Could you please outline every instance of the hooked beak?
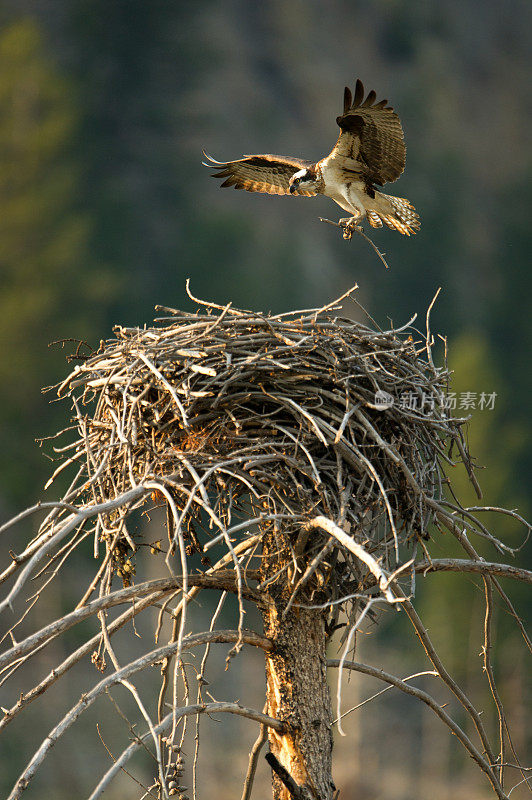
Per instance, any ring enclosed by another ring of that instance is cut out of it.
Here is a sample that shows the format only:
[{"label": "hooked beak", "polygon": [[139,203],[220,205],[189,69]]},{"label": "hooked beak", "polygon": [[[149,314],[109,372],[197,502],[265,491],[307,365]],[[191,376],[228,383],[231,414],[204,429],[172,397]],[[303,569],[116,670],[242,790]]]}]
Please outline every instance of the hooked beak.
[{"label": "hooked beak", "polygon": [[291,184],[289,188],[290,195],[291,194],[292,194],[297,190],[297,186],[295,184]]}]

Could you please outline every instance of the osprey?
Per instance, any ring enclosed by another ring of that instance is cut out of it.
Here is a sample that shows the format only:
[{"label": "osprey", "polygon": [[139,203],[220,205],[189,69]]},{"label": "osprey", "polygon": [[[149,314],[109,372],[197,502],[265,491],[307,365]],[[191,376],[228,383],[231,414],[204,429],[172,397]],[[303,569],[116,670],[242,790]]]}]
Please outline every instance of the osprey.
[{"label": "osprey", "polygon": [[345,88],[343,114],[335,119],[342,131],[331,153],[316,163],[299,159],[267,154],[246,156],[236,161],[220,162],[205,154],[208,162],[203,165],[217,169],[212,177],[225,178],[221,186],[279,195],[312,196],[324,193],[352,215],[339,221],[344,228],[344,237],[349,238],[354,228],[365,218],[374,229],[385,225],[407,235],[416,233],[420,226],[419,218],[414,208],[408,200],[382,193],[375,188],[397,180],[404,170],[406,151],[402,126],[398,116],[385,100],[376,102],[376,91],[370,91],[366,98],[362,82],[357,79],[354,98],[349,88]]}]

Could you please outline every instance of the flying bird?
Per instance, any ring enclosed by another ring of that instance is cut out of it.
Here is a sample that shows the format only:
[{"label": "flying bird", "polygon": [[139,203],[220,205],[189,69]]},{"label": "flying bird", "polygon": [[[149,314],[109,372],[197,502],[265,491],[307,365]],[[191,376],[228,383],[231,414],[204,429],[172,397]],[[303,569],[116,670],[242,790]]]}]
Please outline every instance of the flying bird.
[{"label": "flying bird", "polygon": [[344,237],[348,239],[353,231],[365,218],[374,229],[385,225],[406,235],[415,234],[420,226],[419,217],[411,203],[406,199],[384,194],[376,189],[397,180],[404,170],[406,151],[400,119],[386,99],[376,102],[377,95],[372,89],[365,98],[363,83],[357,79],[354,98],[349,88],[345,87],[343,114],[335,119],[341,131],[338,139],[330,154],[315,163],[307,160],[267,154],[246,156],[234,161],[220,162],[205,154],[207,161],[203,164],[216,170],[212,177],[226,178],[220,186],[278,195],[309,196],[322,194],[332,199],[352,216],[338,220],[344,228]]}]

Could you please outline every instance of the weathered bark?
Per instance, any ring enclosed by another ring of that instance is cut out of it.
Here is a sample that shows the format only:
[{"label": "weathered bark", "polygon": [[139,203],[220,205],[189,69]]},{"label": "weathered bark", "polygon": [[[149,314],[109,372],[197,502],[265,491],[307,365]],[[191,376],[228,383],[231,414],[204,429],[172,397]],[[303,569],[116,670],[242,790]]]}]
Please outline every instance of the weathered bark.
[{"label": "weathered bark", "polygon": [[[300,787],[304,787],[304,794],[314,800],[331,800],[334,787],[331,776],[332,758],[331,704],[326,676],[326,639],[324,614],[320,611],[292,607],[283,619],[283,613],[293,588],[289,579],[290,572],[284,571],[279,580],[268,586],[271,602],[270,608],[263,612],[265,635],[275,643],[272,653],[267,656],[266,666],[268,715],[287,723],[287,732],[282,735],[270,729],[269,734],[270,749]],[[286,564],[293,572],[292,558],[283,533],[270,531],[266,534],[263,553],[263,578],[272,577]],[[277,777],[273,776],[273,800],[290,800],[290,794]]]}]

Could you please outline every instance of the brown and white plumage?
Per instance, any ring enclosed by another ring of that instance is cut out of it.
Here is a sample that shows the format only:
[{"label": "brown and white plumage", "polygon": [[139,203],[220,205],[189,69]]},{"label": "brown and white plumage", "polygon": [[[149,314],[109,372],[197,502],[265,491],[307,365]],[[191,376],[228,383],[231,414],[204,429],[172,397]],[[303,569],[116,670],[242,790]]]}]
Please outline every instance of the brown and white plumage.
[{"label": "brown and white plumage", "polygon": [[[251,192],[258,192],[281,195],[290,195],[290,178],[297,172],[312,166],[313,162],[294,158],[282,157],[268,154],[260,155],[246,156],[239,160],[227,162],[219,162],[204,153],[209,162],[205,165],[219,170],[212,177],[226,178],[220,187],[229,187],[233,186],[237,189],[244,189]],[[310,191],[293,191],[292,194],[310,196],[317,194],[317,190]]]},{"label": "brown and white plumage", "polygon": [[354,159],[362,165],[364,175],[370,182],[380,185],[397,180],[404,170],[406,154],[402,127],[398,116],[385,100],[376,103],[376,93],[372,90],[364,101],[364,91],[362,83],[358,79],[354,99],[348,87],[344,90],[344,113],[335,120],[341,129],[341,133],[335,147],[329,157],[345,157]]},{"label": "brown and white plumage", "polygon": [[351,226],[366,218],[371,226],[380,227],[384,224],[406,235],[416,232],[420,226],[418,214],[408,200],[383,194],[374,188],[397,180],[404,170],[406,151],[402,126],[398,116],[385,100],[377,102],[376,94],[372,89],[364,100],[364,89],[361,81],[357,79],[354,97],[349,89],[345,89],[343,114],[335,119],[342,132],[330,154],[316,163],[299,159],[272,155],[253,155],[229,162],[219,162],[206,155],[208,162],[204,165],[216,168],[214,177],[225,178],[221,186],[273,194],[313,196],[324,193],[352,215],[349,219],[340,221]]}]

